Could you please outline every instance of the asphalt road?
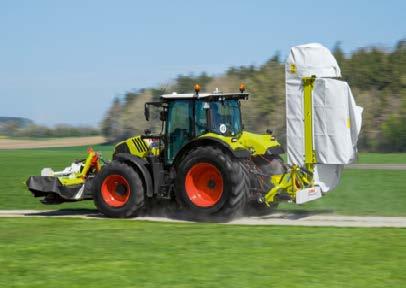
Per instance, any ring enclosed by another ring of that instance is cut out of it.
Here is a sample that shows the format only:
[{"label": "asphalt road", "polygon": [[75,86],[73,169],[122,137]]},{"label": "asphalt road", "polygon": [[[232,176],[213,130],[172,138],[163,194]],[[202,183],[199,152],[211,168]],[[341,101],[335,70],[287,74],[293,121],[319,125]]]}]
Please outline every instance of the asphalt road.
[{"label": "asphalt road", "polygon": [[[291,213],[276,212],[267,215],[257,216],[246,216],[238,218],[230,222],[222,224],[229,225],[276,225],[307,226],[348,227],[389,227],[406,228],[406,217],[381,217],[359,216],[343,216],[328,214],[305,213],[301,212],[297,213]],[[114,219],[104,217],[95,210],[49,210],[45,211],[27,210],[2,210],[0,213],[0,218],[23,217],[41,217],[56,218],[65,217],[72,218],[91,219],[105,221],[114,221]],[[183,223],[197,223],[192,221],[188,221],[175,215],[167,216],[156,214],[158,215],[148,215],[127,219],[129,221],[147,221],[160,222]]]}]

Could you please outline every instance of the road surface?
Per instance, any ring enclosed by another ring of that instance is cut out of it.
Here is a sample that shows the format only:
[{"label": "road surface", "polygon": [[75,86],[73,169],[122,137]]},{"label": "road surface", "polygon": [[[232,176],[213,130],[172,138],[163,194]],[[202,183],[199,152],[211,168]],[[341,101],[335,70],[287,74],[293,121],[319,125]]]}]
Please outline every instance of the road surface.
[{"label": "road surface", "polygon": [[[389,227],[406,228],[406,217],[388,217],[354,216],[344,216],[329,214],[300,213],[288,212],[276,212],[271,214],[262,216],[245,216],[223,224],[230,225],[278,225],[301,226],[314,226],[341,227]],[[37,217],[58,218],[65,217],[72,218],[91,219],[107,221],[114,221],[114,219],[105,218],[95,210],[48,210],[44,211],[30,210],[0,210],[0,218],[23,217]],[[196,223],[194,222],[185,220],[175,215],[165,217],[159,214],[155,216],[148,215],[135,218],[125,219],[129,221],[147,221],[160,222],[183,223]]]}]

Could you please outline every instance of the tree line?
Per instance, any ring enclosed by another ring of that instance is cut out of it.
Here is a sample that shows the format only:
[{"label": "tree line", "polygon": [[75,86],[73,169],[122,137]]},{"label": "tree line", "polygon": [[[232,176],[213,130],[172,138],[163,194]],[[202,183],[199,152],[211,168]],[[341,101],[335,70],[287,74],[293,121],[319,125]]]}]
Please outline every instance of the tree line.
[{"label": "tree line", "polygon": [[[101,125],[103,134],[112,141],[117,141],[135,134],[143,133],[144,129],[152,129],[158,133],[161,127],[157,117],[146,123],[143,113],[144,102],[157,100],[161,94],[174,92],[183,93],[192,92],[194,83],[200,83],[203,92],[211,92],[218,88],[222,91],[227,92],[237,91],[241,81],[247,84],[247,90],[250,94],[250,100],[242,102],[243,118],[246,129],[255,132],[265,132],[268,128],[274,131],[279,140],[284,143],[286,138],[285,125],[285,89],[284,64],[277,53],[260,66],[249,66],[231,67],[222,75],[214,77],[204,73],[197,75],[179,75],[169,85],[144,89],[126,93],[123,99],[116,98],[104,117]],[[364,107],[363,124],[358,147],[360,151],[371,152],[406,152],[406,40],[401,40],[390,50],[377,47],[367,47],[358,49],[350,54],[344,55],[339,43],[334,47],[333,52],[341,68],[343,80],[347,81],[352,89],[357,104]]]},{"label": "tree line", "polygon": [[99,135],[101,134],[100,129],[88,126],[74,126],[66,124],[59,124],[52,128],[42,125],[38,125],[31,121],[27,123],[22,124],[20,120],[9,120],[0,123],[0,135],[4,135],[10,137],[44,138],[61,137],[78,137]]}]

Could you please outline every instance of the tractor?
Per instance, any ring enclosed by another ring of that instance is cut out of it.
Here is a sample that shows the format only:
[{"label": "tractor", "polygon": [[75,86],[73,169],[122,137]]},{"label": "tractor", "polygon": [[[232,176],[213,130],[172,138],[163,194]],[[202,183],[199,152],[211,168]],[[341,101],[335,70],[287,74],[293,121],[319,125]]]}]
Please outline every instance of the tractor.
[{"label": "tractor", "polygon": [[222,219],[230,219],[242,211],[248,205],[261,209],[275,207],[280,200],[291,200],[293,195],[285,189],[274,191],[271,198],[266,198],[267,193],[281,183],[282,176],[288,172],[288,168],[283,162],[280,156],[284,151],[269,129],[263,134],[256,134],[246,131],[242,122],[240,101],[247,100],[249,96],[242,83],[238,93],[224,93],[217,91],[213,93],[200,93],[200,86],[195,84],[195,93],[185,94],[163,94],[159,102],[145,102],[144,112],[146,120],[150,121],[150,106],[158,108],[162,129],[159,134],[152,134],[148,128],[143,135],[137,135],[115,145],[112,161],[102,164],[98,154],[90,149],[88,158],[73,164],[65,173],[58,173],[48,170],[40,176],[31,176],[27,181],[27,186],[36,197],[45,196],[42,202],[46,204],[58,204],[62,202],[92,199],[100,212],[109,217],[133,217],[151,201],[159,199],[175,200],[179,207],[197,217],[218,217]]},{"label": "tractor", "polygon": [[144,135],[136,136],[119,143],[115,147],[112,161],[103,168],[95,177],[93,187],[95,204],[102,213],[111,217],[130,217],[135,215],[149,199],[175,199],[181,208],[190,211],[192,216],[205,217],[210,216],[228,219],[241,212],[249,201],[257,202],[262,200],[266,192],[272,187],[268,184],[270,175],[281,175],[286,171],[279,155],[283,150],[270,131],[262,135],[253,134],[244,130],[240,108],[240,101],[248,99],[249,95],[242,83],[239,93],[200,93],[200,86],[195,84],[195,93],[185,94],[163,94],[159,102],[146,102],[144,112],[146,120],[150,121],[150,106],[158,107],[162,130],[160,134],[154,135],[147,129]]}]

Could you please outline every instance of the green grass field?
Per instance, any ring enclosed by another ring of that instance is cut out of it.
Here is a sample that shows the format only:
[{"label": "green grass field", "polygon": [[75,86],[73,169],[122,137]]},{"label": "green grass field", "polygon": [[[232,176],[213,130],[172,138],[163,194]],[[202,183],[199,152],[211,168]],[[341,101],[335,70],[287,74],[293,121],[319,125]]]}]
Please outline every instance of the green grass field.
[{"label": "green grass field", "polygon": [[[389,216],[406,215],[406,186],[403,181],[406,177],[406,171],[354,170],[349,169],[344,171],[341,182],[337,189],[321,199],[301,206],[286,204],[281,205],[280,210],[301,210],[319,212],[330,212],[353,215],[385,215]],[[0,150],[0,209],[51,209],[84,208],[93,208],[93,203],[89,201],[76,203],[68,203],[56,206],[43,206],[38,199],[33,198],[25,186],[24,182],[29,175],[38,175],[43,167],[51,167],[55,169],[61,169],[70,164],[72,160],[86,157],[86,147],[73,147],[71,148],[35,149],[17,150]],[[377,158],[382,162],[387,157],[389,163],[396,158],[401,159],[406,158],[402,153],[395,157],[391,154],[366,155],[360,155],[367,162]],[[101,151],[105,159],[111,159],[112,146],[95,146],[96,151]]]},{"label": "green grass field", "polygon": [[366,164],[406,164],[406,153],[359,153],[357,163]]},{"label": "green grass field", "polygon": [[285,203],[279,206],[279,210],[299,210],[313,212],[329,212],[347,215],[368,215],[391,216],[406,216],[406,186],[404,180],[406,177],[406,170],[401,171],[381,170],[344,170],[341,182],[336,189],[330,192],[321,199],[306,203],[300,206],[293,204]]},{"label": "green grass field", "polygon": [[[60,170],[69,165],[74,159],[82,159],[86,157],[86,147],[70,147],[68,148],[36,149],[6,150],[0,150],[0,209],[52,209],[53,207],[42,205],[38,199],[33,198],[25,187],[25,182],[29,175],[40,175],[41,168],[50,167],[56,170]],[[107,159],[111,159],[112,153],[112,147],[96,145],[94,149],[102,153],[102,156]],[[63,208],[72,207],[77,208],[84,207],[88,208],[93,206],[91,202],[87,201],[88,202],[71,203],[58,206],[54,206],[54,208]]]},{"label": "green grass field", "polygon": [[[189,224],[151,223],[138,221],[106,219],[98,220],[51,218],[0,218],[0,287],[165,287],[400,287],[406,287],[406,276],[404,272],[406,265],[406,229],[386,229],[303,227],[247,226],[212,224]],[[280,210],[301,210],[317,213],[331,212],[342,214],[406,216],[405,171],[355,170],[345,170],[341,183],[337,189],[321,199],[299,207],[289,204],[280,205]],[[55,206],[44,206],[25,189],[24,182],[29,175],[37,175],[42,167],[62,169],[72,161],[86,156],[86,149],[82,147],[0,151],[0,209],[52,209],[93,208],[92,201],[66,204]],[[363,155],[363,161],[384,161],[392,162],[405,156],[401,153],[398,157],[383,155]],[[108,160],[111,156],[111,146],[96,146]]]},{"label": "green grass field", "polygon": [[0,219],[0,287],[100,287],[259,287],[404,287],[406,280],[404,269],[406,265],[406,229],[371,229],[247,226],[236,226],[216,224],[182,224],[154,223],[120,220],[32,219]]},{"label": "green grass field", "polygon": [[[358,158],[356,162],[356,163],[363,164],[406,164],[406,153],[358,153]],[[286,154],[283,154],[282,157],[286,162],[287,155]]]}]

